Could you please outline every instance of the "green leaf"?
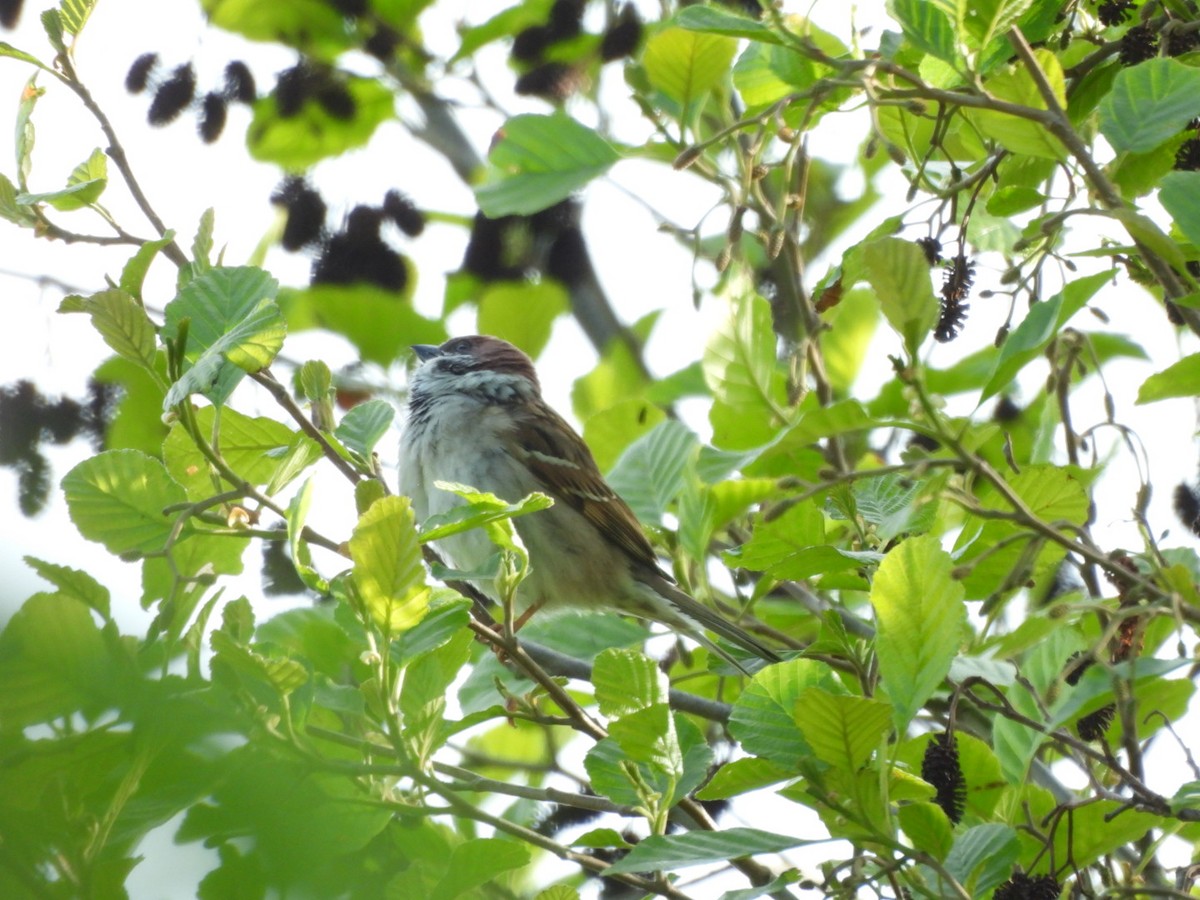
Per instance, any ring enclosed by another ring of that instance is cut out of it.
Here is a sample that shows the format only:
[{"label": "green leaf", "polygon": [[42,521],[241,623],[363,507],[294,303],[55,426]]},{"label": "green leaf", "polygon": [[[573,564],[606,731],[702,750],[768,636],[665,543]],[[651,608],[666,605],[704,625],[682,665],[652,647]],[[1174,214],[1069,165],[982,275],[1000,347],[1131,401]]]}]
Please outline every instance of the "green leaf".
[{"label": "green leaf", "polygon": [[1113,81],[1112,88],[1099,104],[1100,131],[1117,152],[1147,152],[1180,133],[1195,114],[1195,98],[1200,89],[1200,71],[1175,59],[1164,58],[1148,60],[1120,70]]},{"label": "green leaf", "polygon": [[1011,216],[1028,210],[1038,206],[1046,200],[1045,194],[1035,188],[1018,185],[1012,185],[1000,188],[987,200],[986,209],[989,214],[999,217]]},{"label": "green leaf", "polygon": [[61,21],[66,32],[77,37],[81,32],[89,18],[95,6],[96,0],[61,0],[60,9]]},{"label": "green leaf", "polygon": [[[597,412],[608,408],[630,398],[643,396],[650,383],[633,353],[624,341],[611,341],[592,372],[576,380],[571,393],[572,407],[579,420],[584,421]],[[637,339],[644,342],[649,338],[659,313],[651,312],[634,324],[632,331]]]},{"label": "green leaf", "polygon": [[871,242],[861,248],[862,260],[867,280],[876,292],[884,314],[890,324],[904,339],[909,354],[914,355],[927,334],[933,329],[939,314],[939,305],[934,295],[929,266],[922,249],[913,242],[887,236]]},{"label": "green leaf", "polygon": [[425,576],[413,512],[408,498],[392,496],[382,498],[372,505],[360,519],[349,542],[349,551],[354,563],[353,581],[361,599],[377,627],[388,635],[396,635],[414,626],[424,617],[429,605],[430,592],[425,583]]},{"label": "green leaf", "polygon": [[[618,803],[632,805],[646,802],[645,788],[660,795],[657,802],[666,807],[693,791],[704,781],[712,764],[713,754],[703,734],[683,715],[671,715],[663,702],[628,715],[611,724],[609,737],[595,744],[585,758],[585,767],[596,791]],[[639,787],[631,778],[628,767],[636,764]]]},{"label": "green leaf", "polygon": [[770,43],[783,44],[782,39],[766,25],[754,19],[739,15],[720,7],[695,5],[686,7],[680,10],[673,20],[675,25],[690,30]]},{"label": "green leaf", "polygon": [[958,57],[954,24],[938,4],[924,0],[889,0],[887,7],[890,14],[900,25],[905,35],[919,49],[947,62],[954,63]]},{"label": "green leaf", "polygon": [[593,666],[592,681],[601,714],[611,718],[622,716],[635,711],[666,702],[668,685],[665,676],[654,660],[635,650],[612,648],[598,654]]},{"label": "green leaf", "polygon": [[463,59],[470,57],[479,49],[498,40],[511,37],[528,27],[545,23],[547,9],[542,5],[525,3],[504,9],[478,25],[468,25],[464,22],[459,26],[460,46],[447,63],[452,66]]},{"label": "green leaf", "polygon": [[[287,171],[303,171],[325,158],[338,156],[368,143],[380,125],[395,116],[395,96],[390,88],[375,79],[349,76],[344,84],[354,103],[354,114],[348,118],[334,117],[315,99],[307,99],[295,115],[287,117],[280,116],[275,98],[268,96],[255,101],[253,118],[247,130],[247,145],[251,156],[258,161],[277,164]],[[328,8],[338,21],[330,33],[345,33],[338,13]],[[323,32],[314,32],[304,38],[303,45],[310,46],[312,36]],[[277,41],[280,35],[274,34],[266,40]],[[301,0],[311,5],[314,0]]]},{"label": "green leaf", "polygon": [[900,826],[915,848],[930,854],[936,859],[941,860],[945,859],[953,844],[953,828],[945,812],[936,804],[929,802],[906,803],[898,808],[897,815]]},{"label": "green leaf", "polygon": [[1017,374],[1028,363],[1041,355],[1046,345],[1060,332],[1063,327],[1112,277],[1112,272],[1101,272],[1070,281],[1062,290],[1049,299],[1033,305],[1023,320],[1004,342],[992,372],[982,390],[980,399],[981,403],[1011,386]]},{"label": "green leaf", "polygon": [[473,637],[467,629],[458,629],[441,645],[414,658],[406,668],[400,695],[400,711],[404,725],[404,740],[416,759],[423,764],[440,748],[451,733],[444,723],[448,689],[468,660]]},{"label": "green leaf", "polygon": [[744,757],[727,762],[718,769],[711,779],[696,795],[700,800],[721,800],[766,787],[796,777],[794,771],[767,760],[754,757]]},{"label": "green leaf", "polygon": [[629,853],[606,870],[612,874],[640,872],[667,871],[706,863],[721,862],[762,853],[774,853],[811,843],[802,839],[752,828],[734,827],[714,832],[692,831],[674,835],[653,835],[640,841]]},{"label": "green leaf", "polygon": [[733,84],[748,108],[756,109],[769,105],[811,86],[818,78],[816,65],[791,48],[752,42],[739,57],[732,71]]},{"label": "green leaf", "polygon": [[347,660],[357,653],[360,645],[335,618],[335,608],[332,603],[319,606],[291,609],[273,616],[256,627],[254,637],[257,645],[280,649],[291,655],[309,661],[316,671],[335,677],[343,672]]},{"label": "green leaf", "polygon": [[503,125],[502,136],[489,153],[489,168],[483,183],[475,189],[476,198],[484,214],[493,218],[509,214],[530,215],[563,200],[611,167],[620,157],[616,150],[594,131],[564,114],[549,115],[524,114],[512,117]]},{"label": "green leaf", "polygon": [[[974,109],[967,116],[984,134],[1012,152],[1039,158],[1062,160],[1068,155],[1062,143],[1049,132],[1044,124],[1033,119],[988,109]],[[986,80],[984,86],[987,92],[999,100],[1038,110],[1046,110],[1047,106],[1030,72],[1022,65],[1015,65]],[[1062,65],[1052,51],[1036,48],[1034,55],[1061,108],[1066,109],[1065,81]]]},{"label": "green leaf", "polygon": [[535,896],[534,900],[580,900],[580,896],[577,890],[573,886],[561,885],[553,885],[541,891]]},{"label": "green leaf", "polygon": [[159,252],[174,240],[174,232],[169,230],[164,233],[163,238],[144,242],[126,264],[123,268],[119,283],[119,287],[140,302],[142,297],[142,288],[145,277],[152,262]]},{"label": "green leaf", "polygon": [[329,589],[328,583],[311,564],[311,552],[308,545],[302,538],[303,530],[312,501],[313,481],[310,477],[299,489],[288,504],[286,524],[287,536],[292,563],[304,584],[312,590],[324,593]]},{"label": "green leaf", "polygon": [[[1049,729],[1057,729],[1078,715],[1115,701],[1116,680],[1121,679],[1132,688],[1132,692],[1141,703],[1154,707],[1147,699],[1148,694],[1154,687],[1168,684],[1175,679],[1166,679],[1166,675],[1188,664],[1187,660],[1177,659],[1139,659],[1114,665],[1112,672],[1101,666],[1093,666],[1086,672],[1075,686],[1066,691],[1052,707],[1046,724]],[[1183,684],[1191,685],[1186,679],[1179,679]]]},{"label": "green leaf", "polygon": [[952,560],[933,535],[906,539],[886,554],[875,575],[870,592],[870,600],[875,611],[877,624],[876,650],[883,684],[894,707],[896,729],[902,732],[918,711],[941,684],[962,641],[966,616],[963,585],[951,578]]},{"label": "green leaf", "polygon": [[530,847],[515,841],[498,838],[472,838],[455,847],[450,856],[445,874],[430,894],[430,900],[453,900],[488,884],[504,873],[527,866],[530,862]]},{"label": "green leaf", "polygon": [[971,896],[983,896],[989,890],[1007,879],[1018,856],[1020,848],[1016,832],[1007,825],[996,823],[986,823],[970,828],[958,836],[945,860],[945,868],[960,884],[966,886]]},{"label": "green leaf", "polygon": [[880,319],[880,306],[871,291],[864,288],[853,288],[844,292],[841,301],[834,308],[822,313],[821,319],[830,329],[821,335],[821,348],[828,378],[838,397],[849,394],[865,360]]},{"label": "green leaf", "polygon": [[1138,392],[1137,403],[1143,404],[1176,397],[1193,397],[1200,394],[1200,352],[1185,357],[1162,371],[1149,376],[1141,385]]},{"label": "green leaf", "polygon": [[106,183],[102,180],[75,184],[59,190],[37,193],[20,193],[16,199],[19,204],[28,206],[46,202],[60,211],[69,211],[90,205],[103,190]]},{"label": "green leaf", "polygon": [[4,57],[16,59],[33,65],[45,71],[50,72],[52,70],[33,55],[14,47],[6,42],[0,42],[0,57]]},{"label": "green leaf", "polygon": [[185,491],[168,473],[161,462],[145,454],[130,450],[105,451],[82,462],[70,470],[61,482],[71,518],[84,538],[102,543],[113,554],[143,554],[163,550],[175,522],[163,513],[164,508],[187,501]]},{"label": "green leaf", "polygon": [[863,767],[873,752],[879,749],[881,742],[891,730],[892,718],[891,706],[885,702],[842,694],[835,694],[818,687],[810,687],[801,694],[795,705],[795,721],[816,756],[825,763],[854,772]]},{"label": "green leaf", "polygon": [[1174,219],[1180,230],[1189,241],[1200,246],[1200,185],[1200,172],[1188,171],[1175,171],[1165,175],[1161,180],[1160,201]]},{"label": "green leaf", "polygon": [[[1040,698],[1048,691],[1050,684],[1057,684],[1071,655],[1084,648],[1084,641],[1076,629],[1060,626],[1048,634],[1028,652],[1022,662],[1022,672],[1027,678],[1009,687],[1005,693],[1009,703],[1021,714],[1039,720],[1042,716],[1043,702]],[[1001,717],[993,724],[991,741],[1004,778],[1010,784],[1019,786],[1027,782],[1030,762],[1047,738],[1042,730],[1031,728],[1005,717]]]},{"label": "green leaf", "polygon": [[627,450],[633,442],[645,436],[667,418],[666,414],[658,407],[641,398],[633,398],[616,404],[592,415],[583,423],[583,436],[601,472],[609,471],[623,452]]},{"label": "green leaf", "polygon": [[[257,696],[263,696],[265,687],[268,702],[276,703],[308,683],[309,675],[305,666],[298,661],[286,658],[273,658],[250,649],[229,630],[222,629],[211,633],[210,641],[214,654],[212,665],[215,681],[244,688]],[[226,618],[235,606],[232,602],[225,607]],[[252,621],[245,630],[252,632]],[[244,597],[240,603],[248,604]]]},{"label": "green leaf", "polygon": [[846,551],[826,543],[824,516],[813,500],[795,504],[784,513],[757,525],[749,542],[723,556],[729,565],[756,571],[767,572],[779,579],[804,579],[820,574],[858,568],[864,565],[876,563],[882,558],[880,553],[865,551]]},{"label": "green leaf", "polygon": [[18,191],[11,181],[4,175],[0,173],[0,217],[22,227],[34,227],[37,223],[37,218],[29,207],[17,201]]},{"label": "green leaf", "polygon": [[676,796],[676,786],[683,773],[683,757],[670,708],[665,701],[623,715],[609,724],[609,733],[628,759],[647,766],[652,776],[651,782],[664,796],[664,803],[672,805]]},{"label": "green leaf", "polygon": [[[412,343],[441,344],[448,336],[443,322],[423,317],[405,299],[405,295],[370,285],[353,285],[319,285],[302,290],[282,292],[280,302],[292,331],[319,326],[344,336],[354,345],[362,359],[386,367],[400,358]],[[410,289],[415,279],[409,278]]]},{"label": "green leaf", "polygon": [[416,626],[400,635],[393,643],[394,657],[398,665],[404,665],[418,656],[439,648],[446,643],[457,633],[465,629],[470,619],[470,601],[463,598],[449,600],[435,597],[427,614]]},{"label": "green leaf", "polygon": [[192,259],[191,265],[194,274],[204,271],[212,267],[211,254],[213,247],[213,234],[215,223],[215,210],[210,206],[201,215],[191,247]]},{"label": "green leaf", "polygon": [[509,341],[535,359],[540,355],[549,341],[554,321],[569,311],[570,303],[566,290],[558,282],[548,279],[536,284],[530,283],[499,282],[487,286],[478,301],[477,326],[478,333],[491,335]]},{"label": "green leaf", "polygon": [[457,494],[467,502],[455,507],[443,514],[429,517],[424,524],[420,537],[421,543],[427,543],[469,530],[507,521],[520,516],[546,509],[553,505],[553,498],[538,492],[532,493],[516,503],[509,503],[488,492],[476,491],[473,487],[444,482],[436,482],[437,487]]},{"label": "green leaf", "polygon": [[650,84],[681,107],[680,121],[687,122],[691,114],[727,76],[737,47],[736,40],[708,32],[699,32],[678,27],[667,27],[647,39],[642,55],[642,63]]},{"label": "green leaf", "polygon": [[153,372],[157,348],[156,329],[142,306],[132,295],[121,289],[110,289],[94,294],[86,299],[73,296],[65,299],[60,307],[60,312],[83,312],[89,315],[94,326],[109,347],[122,357],[142,365]]},{"label": "green leaf", "polygon": [[[217,409],[207,405],[195,411],[196,423],[203,434],[211,436],[215,425],[217,430],[216,448],[222,457],[241,478],[253,485],[263,485],[273,481],[292,450],[299,445],[314,445],[312,440],[277,420],[266,417],[249,417],[229,408]],[[164,461],[173,478],[185,487],[190,498],[198,500],[211,496],[216,490],[208,462],[182,424],[176,422],[162,445]]]},{"label": "green leaf", "polygon": [[[960,565],[969,565],[969,571],[963,582],[970,598],[983,598],[1022,587],[1032,578],[1034,589],[1053,578],[1053,570],[1066,553],[1060,545],[1047,543],[1028,564],[1031,571],[1015,573],[1020,577],[1014,581],[1014,569],[1026,550],[1028,541],[1013,538],[1022,529],[1014,522],[1002,519],[969,521],[956,542],[956,557]],[[1081,526],[1088,517],[1089,500],[1086,486],[1091,477],[1087,471],[1072,467],[1033,465],[1008,478],[1009,488],[1021,499],[1032,513],[1047,522],[1070,522]],[[980,490],[980,503],[984,508],[1011,511],[1009,504],[988,486]],[[1026,531],[1029,541],[1036,536]]]},{"label": "green leaf", "polygon": [[201,4],[211,23],[222,30],[240,34],[253,41],[280,43],[304,49],[321,59],[331,59],[339,52],[347,48],[350,40],[341,14],[336,8],[318,0],[297,0],[284,4],[253,2],[246,0],[202,0]]},{"label": "green leaf", "polygon": [[215,404],[222,405],[247,371],[257,371],[268,364],[282,345],[285,329],[279,309],[273,301],[277,287],[276,280],[263,270],[251,267],[212,268],[192,279],[166,307],[163,334],[164,340],[176,340],[183,320],[188,319],[188,344],[186,355],[192,366],[168,393],[163,407],[168,410],[191,393],[204,392]]},{"label": "green leaf", "polygon": [[[0,682],[6,686],[0,693],[0,723],[7,734],[29,725],[66,717],[81,711],[92,714],[112,705],[114,689],[119,683],[121,655],[113,655],[112,648],[94,621],[91,609],[80,600],[62,595],[36,594],[12,615],[0,637]],[[67,773],[56,767],[62,778]]]},{"label": "green leaf", "polygon": [[53,584],[61,597],[68,597],[79,601],[98,612],[105,620],[110,617],[110,592],[87,572],[44,561],[32,556],[27,555],[22,558],[39,576]]},{"label": "green leaf", "polygon": [[76,167],[68,178],[67,186],[60,190],[35,194],[22,194],[17,197],[17,202],[25,206],[48,201],[55,209],[62,211],[70,211],[86,207],[96,202],[107,186],[107,158],[101,150],[95,149],[88,160]]},{"label": "green leaf", "polygon": [[609,474],[608,483],[631,507],[640,520],[656,524],[660,523],[664,512],[684,487],[689,462],[693,459],[699,443],[692,431],[677,419],[666,419],[627,448]]},{"label": "green leaf", "polygon": [[795,720],[796,702],[807,689],[818,686],[836,691],[831,674],[827,667],[813,660],[793,659],[766,668],[756,673],[735,704],[729,722],[729,731],[747,752],[794,771],[801,759],[812,755],[812,750]]},{"label": "green leaf", "polygon": [[[15,131],[16,135],[17,185],[21,190],[26,190],[28,178],[32,168],[32,154],[36,139],[36,133],[32,118],[37,103],[46,90],[36,85],[36,71],[27,81],[20,96]],[[51,10],[46,13],[56,12]]]},{"label": "green leaf", "polygon": [[395,416],[395,408],[387,401],[375,399],[358,404],[347,412],[333,434],[350,449],[366,460],[370,458],[376,444],[389,431]]},{"label": "green leaf", "polygon": [[897,474],[863,479],[855,482],[852,490],[856,512],[865,522],[875,526],[875,534],[880,541],[886,543],[904,534],[923,533],[932,526],[937,510],[937,496],[926,482]]},{"label": "green leaf", "polygon": [[963,17],[965,33],[973,39],[974,46],[987,49],[994,39],[1001,37],[1015,24],[1032,4],[1034,0],[973,0],[968,6],[970,12]]},{"label": "green leaf", "polygon": [[768,442],[787,418],[784,384],[777,372],[775,335],[772,326],[770,306],[763,297],[748,295],[733,299],[729,317],[710,339],[703,356],[704,376],[716,399],[710,417],[714,430],[714,444],[727,449],[746,449]]},{"label": "green leaf", "polygon": [[1069,853],[1079,866],[1090,866],[1101,858],[1138,840],[1153,829],[1162,826],[1162,817],[1144,811],[1123,809],[1121,802],[1102,800],[1074,810],[1072,828],[1056,829],[1054,835],[1054,851],[1057,857]]}]

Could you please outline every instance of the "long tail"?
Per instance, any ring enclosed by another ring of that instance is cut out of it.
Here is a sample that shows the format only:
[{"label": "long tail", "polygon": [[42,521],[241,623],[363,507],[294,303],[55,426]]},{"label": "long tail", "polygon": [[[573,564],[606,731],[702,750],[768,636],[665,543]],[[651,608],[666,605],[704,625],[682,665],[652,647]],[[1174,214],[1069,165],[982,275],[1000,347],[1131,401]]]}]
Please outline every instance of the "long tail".
[{"label": "long tail", "polygon": [[721,637],[769,662],[780,662],[781,657],[754,637],[716,612],[700,603],[679,588],[665,575],[655,572],[642,575],[638,578],[663,598],[678,617],[679,623],[690,635],[742,671],[747,672],[743,665],[708,639],[701,629],[706,628]]}]

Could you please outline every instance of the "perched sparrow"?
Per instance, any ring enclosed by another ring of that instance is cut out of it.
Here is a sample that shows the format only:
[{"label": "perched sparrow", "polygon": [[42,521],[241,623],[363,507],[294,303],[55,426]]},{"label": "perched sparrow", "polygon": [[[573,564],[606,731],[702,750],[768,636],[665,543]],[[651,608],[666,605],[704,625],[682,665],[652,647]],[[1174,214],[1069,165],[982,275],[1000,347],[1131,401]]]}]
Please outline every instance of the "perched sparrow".
[{"label": "perched sparrow", "polygon": [[[530,572],[517,591],[518,607],[528,612],[548,605],[611,609],[662,623],[690,636],[744,671],[746,670],[704,634],[703,627],[770,662],[780,658],[754,638],[680,590],[658,566],[657,556],[630,508],[604,480],[588,448],[568,423],[543,401],[537,376],[529,357],[509,343],[487,335],[452,339],[440,346],[413,346],[420,363],[410,381],[409,415],[400,455],[400,492],[411,497],[418,518],[444,513],[463,502],[456,494],[436,488],[435,481],[463,483],[513,502],[537,490],[554,498],[553,507],[513,520],[530,557]],[[471,571],[482,566],[495,549],[482,530],[474,529],[439,541],[439,549],[460,569]]]}]

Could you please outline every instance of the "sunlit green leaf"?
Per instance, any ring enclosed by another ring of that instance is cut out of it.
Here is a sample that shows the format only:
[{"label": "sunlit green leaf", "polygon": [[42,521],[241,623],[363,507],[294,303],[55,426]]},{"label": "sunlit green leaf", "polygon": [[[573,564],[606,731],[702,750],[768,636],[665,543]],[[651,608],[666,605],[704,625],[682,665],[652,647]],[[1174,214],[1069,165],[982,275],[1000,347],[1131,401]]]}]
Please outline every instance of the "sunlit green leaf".
[{"label": "sunlit green leaf", "polygon": [[875,575],[869,595],[877,620],[876,648],[883,684],[894,707],[894,718],[898,729],[904,728],[942,682],[963,639],[966,613],[961,583],[951,578],[952,561],[934,536],[920,536],[904,540],[886,554]]},{"label": "sunlit green leaf", "polygon": [[818,687],[809,687],[798,697],[795,707],[795,721],[817,758],[831,765],[855,771],[862,767],[873,752],[879,749],[882,739],[890,732],[892,724],[892,709],[889,704],[876,700],[833,693]]},{"label": "sunlit green leaf", "polygon": [[612,648],[601,652],[597,657],[593,667],[592,679],[600,712],[607,717],[619,716],[667,701],[667,684],[665,676],[654,661],[643,654],[633,650]]},{"label": "sunlit green leaf", "polygon": [[361,517],[349,542],[349,552],[355,564],[354,581],[362,600],[376,625],[387,634],[396,635],[413,626],[422,619],[428,609],[430,592],[425,583],[425,576],[414,517],[408,498],[393,496],[380,499]]},{"label": "sunlit green leaf", "polygon": [[269,363],[282,345],[285,329],[280,311],[273,301],[277,285],[274,279],[263,270],[251,267],[211,269],[191,280],[166,307],[163,337],[172,341],[178,336],[183,319],[188,320],[186,356],[193,365],[172,388],[163,405],[169,409],[192,392],[206,393],[216,404],[223,403],[247,371],[256,371]]},{"label": "sunlit green leaf", "polygon": [[60,312],[83,312],[89,315],[94,326],[111,349],[126,359],[139,363],[149,369],[153,369],[157,346],[156,329],[143,308],[130,294],[120,289],[109,289],[82,299],[74,295],[65,299],[60,307]]},{"label": "sunlit green leaf", "polygon": [[565,289],[552,279],[537,284],[502,282],[488,286],[478,301],[477,324],[479,333],[492,335],[508,341],[536,359],[548,343],[555,320],[570,309],[569,300]]},{"label": "sunlit green leaf", "polygon": [[926,0],[889,0],[888,11],[900,24],[906,36],[920,49],[948,62],[954,62],[957,57],[954,23],[939,6]]},{"label": "sunlit green leaf", "polygon": [[501,138],[493,147],[489,155],[489,169],[485,182],[476,188],[476,197],[484,213],[491,217],[513,214],[528,215],[546,208],[564,199],[610,168],[619,158],[617,151],[593,130],[562,114],[548,115],[525,114],[510,118],[504,125]]},{"label": "sunlit green leaf", "polygon": [[795,703],[808,688],[819,686],[833,690],[833,680],[829,669],[813,660],[794,659],[770,666],[756,673],[735,704],[729,723],[729,730],[747,752],[788,768],[796,768],[801,758],[812,755],[812,751],[795,721]]},{"label": "sunlit green leaf", "polygon": [[142,554],[162,550],[172,530],[174,519],[164,513],[164,508],[187,500],[183,487],[174,481],[159,461],[136,450],[106,451],[85,461],[72,468],[63,479],[62,484],[71,518],[84,537],[102,543],[113,554],[132,553]]},{"label": "sunlit green leaf", "polygon": [[692,113],[727,76],[737,45],[733,39],[708,32],[700,32],[677,27],[668,27],[651,36],[647,41],[642,53],[642,60],[649,83],[678,104],[682,112],[681,119],[686,122]]}]

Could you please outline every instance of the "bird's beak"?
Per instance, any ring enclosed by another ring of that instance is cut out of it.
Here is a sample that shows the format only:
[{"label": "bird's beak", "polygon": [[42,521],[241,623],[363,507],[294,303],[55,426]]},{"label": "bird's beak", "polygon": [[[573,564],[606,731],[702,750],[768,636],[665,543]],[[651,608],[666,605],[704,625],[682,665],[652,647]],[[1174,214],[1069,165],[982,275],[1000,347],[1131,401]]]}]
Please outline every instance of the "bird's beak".
[{"label": "bird's beak", "polygon": [[441,349],[434,345],[419,344],[410,346],[420,362],[424,362],[436,357],[442,355]]}]

